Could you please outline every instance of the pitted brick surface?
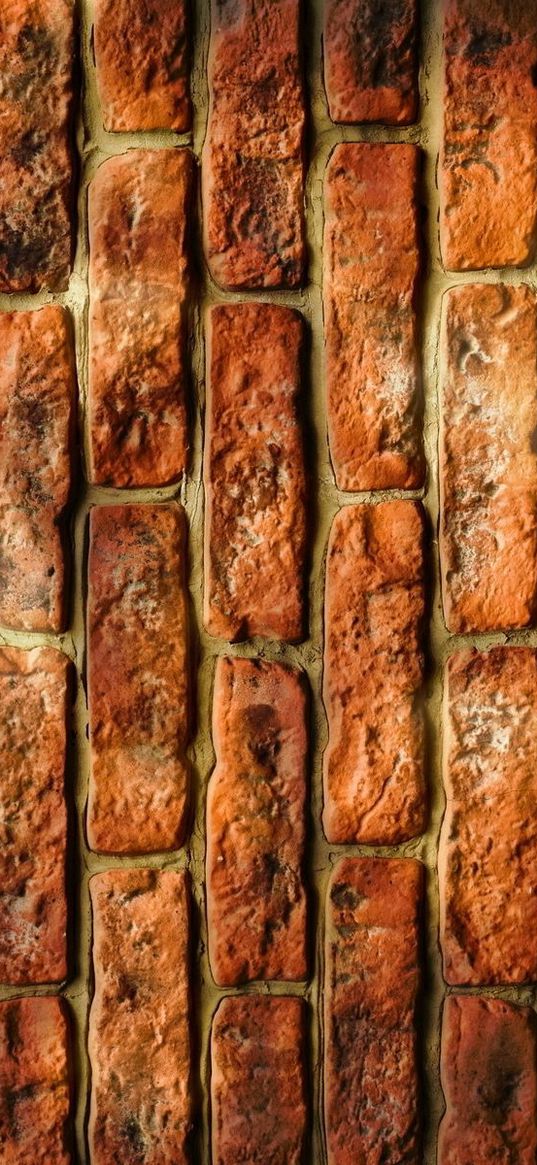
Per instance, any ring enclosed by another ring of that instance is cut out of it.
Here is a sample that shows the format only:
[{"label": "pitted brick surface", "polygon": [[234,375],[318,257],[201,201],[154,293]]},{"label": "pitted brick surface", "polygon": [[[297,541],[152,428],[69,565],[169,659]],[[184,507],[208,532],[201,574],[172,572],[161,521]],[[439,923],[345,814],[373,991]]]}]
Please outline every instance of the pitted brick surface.
[{"label": "pitted brick surface", "polygon": [[69,1126],[70,1086],[68,1071],[68,1031],[65,1007],[58,998],[41,997],[16,999],[0,1002],[0,1155],[3,1165],[71,1165],[71,1131]]},{"label": "pitted brick surface", "polygon": [[418,25],[416,0],[325,0],[323,45],[324,53],[324,76],[330,116],[334,122],[382,122],[390,124],[407,124],[415,118],[418,106],[417,61],[416,57]]}]

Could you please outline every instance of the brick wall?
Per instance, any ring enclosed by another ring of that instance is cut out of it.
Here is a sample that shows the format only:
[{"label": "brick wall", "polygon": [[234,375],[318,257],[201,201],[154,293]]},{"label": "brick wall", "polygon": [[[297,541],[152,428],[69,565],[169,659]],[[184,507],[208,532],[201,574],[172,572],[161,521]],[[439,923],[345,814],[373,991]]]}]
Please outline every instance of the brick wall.
[{"label": "brick wall", "polygon": [[189,14],[180,1],[4,0],[0,13],[3,82],[0,103],[0,1157],[7,1165],[245,1163],[531,1165],[537,1150],[537,1088],[534,1009],[537,974],[537,639],[537,308],[534,255],[537,200],[537,6],[524,0],[427,0],[401,3],[292,0],[212,0],[197,0]]}]

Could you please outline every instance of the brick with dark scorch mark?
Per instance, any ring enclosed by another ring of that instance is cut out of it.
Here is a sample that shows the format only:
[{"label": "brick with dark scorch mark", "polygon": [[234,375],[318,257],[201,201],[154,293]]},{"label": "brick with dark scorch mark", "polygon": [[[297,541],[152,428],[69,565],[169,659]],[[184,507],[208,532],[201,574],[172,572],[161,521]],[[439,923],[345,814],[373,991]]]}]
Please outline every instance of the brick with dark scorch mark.
[{"label": "brick with dark scorch mark", "polygon": [[42,996],[38,998],[20,998],[0,1002],[0,1158],[3,1165],[71,1165],[72,1131],[70,1121],[70,1091],[68,1056],[69,1033],[66,1007],[60,999]]},{"label": "brick with dark scorch mark", "polygon": [[334,122],[367,122],[378,121],[390,124],[406,124],[415,119],[418,104],[417,63],[417,0],[325,0],[323,47],[324,51],[324,73],[330,116]]},{"label": "brick with dark scorch mark", "polygon": [[306,899],[303,881],[307,750],[305,685],[300,673],[278,663],[259,660],[222,658],[217,662],[213,706],[213,735],[217,763],[209,783],[207,803],[207,901],[210,963],[215,980],[221,985],[232,985],[250,979],[304,979],[306,975]]}]

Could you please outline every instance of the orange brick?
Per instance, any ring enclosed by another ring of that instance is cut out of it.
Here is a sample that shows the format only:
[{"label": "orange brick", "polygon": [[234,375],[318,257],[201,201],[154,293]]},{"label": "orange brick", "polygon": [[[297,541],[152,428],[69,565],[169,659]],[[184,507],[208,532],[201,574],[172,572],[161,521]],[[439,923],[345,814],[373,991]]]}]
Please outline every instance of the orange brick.
[{"label": "orange brick", "polygon": [[67,507],[70,500],[75,416],[75,372],[70,320],[63,308],[50,306],[33,312],[0,313],[0,622],[18,630],[59,632],[65,629],[67,612]]},{"label": "orange brick", "polygon": [[289,640],[299,640],[304,632],[303,583],[306,535],[305,498],[302,435],[296,406],[300,387],[303,337],[303,318],[289,308],[269,304],[247,303],[217,306],[210,311],[208,342],[208,393],[204,477],[206,490],[204,623],[210,634],[236,640],[258,635]]},{"label": "orange brick", "polygon": [[324,75],[330,116],[334,122],[382,122],[390,124],[407,124],[416,118],[418,104],[417,63],[416,55],[417,23],[416,0],[399,0],[385,4],[381,2],[364,3],[360,0],[325,0],[323,47],[324,51]]},{"label": "orange brick", "polygon": [[393,845],[419,834],[425,826],[427,808],[424,775],[424,727],[420,697],[423,674],[421,639],[424,611],[423,514],[418,502],[396,501],[373,505],[345,506],[334,518],[328,549],[325,610],[325,660],[323,690],[329,725],[329,741],[324,758],[324,828],[329,842]]},{"label": "orange brick", "polygon": [[189,993],[188,978],[189,913],[187,875],[181,872],[143,869],[113,869],[90,879],[94,926],[94,959],[95,991],[90,1013],[88,1045],[93,1075],[88,1135],[92,1165],[171,1165],[187,1165],[187,1143],[191,1124]]},{"label": "orange brick", "polygon": [[60,999],[42,996],[38,998],[20,998],[0,1002],[0,1157],[3,1165],[71,1165],[70,1090],[68,1074],[68,1029],[66,1012]]},{"label": "orange brick", "polygon": [[325,187],[324,292],[326,367],[330,448],[337,484],[344,490],[420,487],[424,480],[418,353],[415,308],[419,262],[416,197],[419,150],[411,145],[347,143],[336,146],[327,167]]},{"label": "orange brick", "polygon": [[305,979],[307,973],[306,950],[306,899],[302,874],[304,860],[307,738],[306,731],[306,691],[301,673],[277,663],[260,660],[220,658],[216,668],[213,709],[213,735],[217,764],[209,783],[207,802],[207,902],[210,964],[216,981],[224,986],[252,979]]},{"label": "orange brick", "polygon": [[526,626],[535,619],[537,608],[537,462],[533,436],[537,427],[537,300],[530,288],[495,285],[469,285],[448,291],[444,303],[441,349],[443,370],[440,449],[441,504],[440,543],[444,613],[449,630],[457,632],[488,631]]},{"label": "orange brick", "polygon": [[89,377],[90,477],[97,484],[124,487],[159,486],[177,480],[186,468],[188,445],[186,414],[186,327],[189,290],[188,245],[193,174],[192,156],[188,150],[130,150],[124,155],[108,159],[98,170],[89,190],[90,290],[89,338],[90,350]]},{"label": "orange brick", "polygon": [[415,1023],[416,999],[419,983],[419,917],[424,871],[417,861],[396,859],[346,858],[337,864],[331,878],[327,907],[325,1014],[325,1064],[324,1091],[328,1165],[370,1165],[374,1160],[418,1165],[420,1159],[420,1129],[416,1030]]},{"label": "orange brick", "polygon": [[303,218],[304,186],[303,162],[304,104],[300,59],[300,0],[211,0],[211,40],[209,60],[210,108],[202,162],[205,251],[211,274],[218,284],[231,289],[271,287],[297,288],[303,279],[306,255]]},{"label": "orange brick", "polygon": [[185,756],[189,724],[188,642],[188,613],[185,592],[185,527],[183,510],[174,504],[93,507],[90,517],[88,624],[88,687],[91,751],[91,768],[87,825],[89,845],[100,852],[138,853],[175,848],[183,841],[188,797],[188,763]]}]

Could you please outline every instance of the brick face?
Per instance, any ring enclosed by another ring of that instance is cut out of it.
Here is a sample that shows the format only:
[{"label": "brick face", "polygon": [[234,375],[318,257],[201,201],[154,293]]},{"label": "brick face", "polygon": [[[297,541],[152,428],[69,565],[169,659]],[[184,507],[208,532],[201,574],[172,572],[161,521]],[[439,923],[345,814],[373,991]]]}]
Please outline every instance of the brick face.
[{"label": "brick face", "polygon": [[66,1014],[63,1003],[56,998],[40,997],[7,1000],[0,1002],[0,1150],[2,1165],[70,1165],[73,1159],[70,1150],[71,1137],[69,1125],[70,1087],[68,1072],[68,1031]]},{"label": "brick face", "polygon": [[209,784],[207,800],[207,896],[210,961],[214,977],[220,985],[232,985],[248,979],[304,979],[306,975],[306,901],[302,875],[305,841],[306,761],[306,692],[300,673],[276,663],[253,660],[223,658],[217,662],[213,709],[213,734],[217,763]]},{"label": "brick face", "polygon": [[326,171],[323,277],[328,424],[331,456],[339,489],[352,490],[419,487],[423,482],[424,468],[420,421],[418,347],[415,308],[419,260],[416,199],[418,152],[415,146],[344,143],[335,147]]},{"label": "brick face", "polygon": [[211,0],[211,43],[209,59],[210,109],[202,162],[205,253],[212,277],[221,285],[231,289],[273,287],[299,287],[305,267],[303,155],[304,107],[299,47],[299,0]]},{"label": "brick face", "polygon": [[183,840],[188,799],[188,765],[185,754],[189,728],[188,621],[185,593],[185,527],[183,510],[174,504],[94,507],[90,514],[88,619],[88,683],[91,761],[87,822],[89,845],[104,853],[138,853],[175,848]]},{"label": "brick face", "polygon": [[98,170],[89,191],[90,291],[89,341],[90,345],[89,379],[90,477],[97,484],[123,487],[158,486],[177,480],[186,468],[188,441],[186,414],[187,373],[186,356],[187,299],[189,290],[187,243],[193,176],[192,156],[188,150],[134,150],[107,160]]},{"label": "brick face", "polygon": [[416,51],[417,43],[417,6],[415,0],[398,0],[385,3],[379,0],[325,0],[323,45],[324,51],[324,77],[330,117],[336,122],[382,122],[390,124],[405,124],[411,122],[417,114],[418,96]]}]

